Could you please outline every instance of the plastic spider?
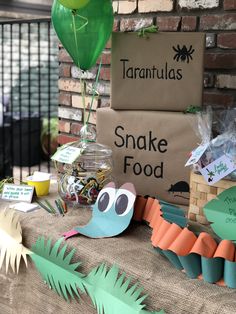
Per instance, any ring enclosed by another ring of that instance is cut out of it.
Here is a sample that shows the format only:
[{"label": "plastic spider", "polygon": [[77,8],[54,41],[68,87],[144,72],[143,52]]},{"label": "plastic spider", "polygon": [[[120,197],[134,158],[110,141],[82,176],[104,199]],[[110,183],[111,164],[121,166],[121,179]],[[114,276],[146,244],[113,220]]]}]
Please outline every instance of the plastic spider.
[{"label": "plastic spider", "polygon": [[177,45],[177,48],[173,46],[172,48],[176,53],[173,59],[177,61],[177,63],[180,59],[183,62],[187,61],[188,64],[191,58],[192,61],[192,55],[195,50],[193,48],[192,50],[192,45],[191,45],[188,50],[187,48],[184,44],[182,48],[181,49],[179,45]]}]

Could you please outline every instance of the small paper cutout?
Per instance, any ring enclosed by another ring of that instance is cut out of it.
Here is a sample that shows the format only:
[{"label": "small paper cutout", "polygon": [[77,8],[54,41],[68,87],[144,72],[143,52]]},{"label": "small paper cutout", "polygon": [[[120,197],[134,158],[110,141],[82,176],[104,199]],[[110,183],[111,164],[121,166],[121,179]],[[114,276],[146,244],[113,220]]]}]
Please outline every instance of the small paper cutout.
[{"label": "small paper cutout", "polygon": [[186,161],[185,167],[188,166],[192,165],[198,162],[201,157],[209,146],[209,142],[208,144],[198,146],[196,149],[191,152],[191,155],[187,162]]},{"label": "small paper cutout", "polygon": [[23,202],[20,202],[9,206],[9,208],[13,209],[26,213],[36,210],[38,207],[38,205],[36,204],[31,204]]},{"label": "small paper cutout", "polygon": [[22,230],[19,221],[19,217],[11,210],[0,211],[0,270],[2,267],[5,258],[6,272],[7,274],[9,266],[10,265],[13,271],[18,273],[21,259],[23,258],[27,267],[27,255],[31,252],[22,245]]},{"label": "small paper cutout", "polygon": [[4,184],[2,195],[1,199],[12,201],[20,201],[27,202],[31,203],[34,191],[34,187],[33,187],[26,185],[5,184]]},{"label": "small paper cutout", "polygon": [[224,155],[200,170],[201,174],[205,177],[204,178],[209,185],[213,185],[214,184],[228,175],[236,169],[236,164],[230,159],[225,155]]},{"label": "small paper cutout", "polygon": [[52,160],[67,164],[71,164],[82,154],[83,150],[83,149],[71,146],[66,145],[61,147],[57,150],[57,151],[51,158]]}]

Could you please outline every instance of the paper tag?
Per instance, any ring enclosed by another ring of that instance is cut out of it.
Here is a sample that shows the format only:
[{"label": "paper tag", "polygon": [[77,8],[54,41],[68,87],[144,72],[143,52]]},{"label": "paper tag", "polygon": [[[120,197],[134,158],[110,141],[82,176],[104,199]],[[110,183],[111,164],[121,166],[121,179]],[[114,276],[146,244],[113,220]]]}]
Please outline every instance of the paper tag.
[{"label": "paper tag", "polygon": [[27,213],[33,211],[39,207],[37,204],[29,204],[24,202],[20,202],[9,206],[9,208],[10,208],[23,212]]},{"label": "paper tag", "polygon": [[80,156],[83,151],[83,149],[75,147],[69,146],[68,146],[64,148],[60,148],[51,158],[53,160],[63,163],[67,164],[71,164]]},{"label": "paper tag", "polygon": [[4,184],[2,195],[1,199],[7,200],[22,201],[31,203],[33,195],[34,189],[35,188],[27,185],[26,185]]},{"label": "paper tag", "polygon": [[224,155],[219,158],[205,167],[201,169],[200,170],[201,174],[202,174],[209,185],[213,185],[214,184],[232,172],[236,169],[236,164],[230,159],[225,155]]},{"label": "paper tag", "polygon": [[201,145],[196,148],[196,149],[191,152],[191,155],[187,162],[186,161],[185,167],[188,166],[192,165],[198,162],[201,157],[204,153],[209,145],[210,144],[204,144],[206,145]]}]

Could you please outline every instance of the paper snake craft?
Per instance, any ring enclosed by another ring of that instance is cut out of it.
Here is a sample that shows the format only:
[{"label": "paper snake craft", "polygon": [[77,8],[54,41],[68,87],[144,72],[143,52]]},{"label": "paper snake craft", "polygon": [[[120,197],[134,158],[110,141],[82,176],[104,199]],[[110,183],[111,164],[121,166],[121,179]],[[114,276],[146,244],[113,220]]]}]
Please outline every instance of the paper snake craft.
[{"label": "paper snake craft", "polygon": [[88,224],[84,226],[78,226],[62,235],[67,239],[77,234],[81,234],[91,238],[95,238],[112,237],[117,235],[123,232],[129,225],[133,215],[134,208],[134,204],[136,197],[136,192],[133,183],[126,183],[118,189],[115,188],[115,184],[113,182],[109,182],[99,193],[96,203],[92,206],[92,217]]}]

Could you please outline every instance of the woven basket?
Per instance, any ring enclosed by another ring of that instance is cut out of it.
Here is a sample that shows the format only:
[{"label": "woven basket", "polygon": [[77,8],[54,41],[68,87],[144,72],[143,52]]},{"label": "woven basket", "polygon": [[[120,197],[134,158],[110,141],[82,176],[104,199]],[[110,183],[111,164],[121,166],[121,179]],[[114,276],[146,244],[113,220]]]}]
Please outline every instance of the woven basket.
[{"label": "woven basket", "polygon": [[224,191],[224,190],[236,185],[236,181],[225,180],[221,180],[215,184],[211,186],[208,185],[202,175],[191,172],[190,181],[190,204],[188,212],[188,219],[205,225],[209,224],[207,220],[204,215],[203,208],[207,202],[213,199],[219,194]]}]

